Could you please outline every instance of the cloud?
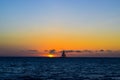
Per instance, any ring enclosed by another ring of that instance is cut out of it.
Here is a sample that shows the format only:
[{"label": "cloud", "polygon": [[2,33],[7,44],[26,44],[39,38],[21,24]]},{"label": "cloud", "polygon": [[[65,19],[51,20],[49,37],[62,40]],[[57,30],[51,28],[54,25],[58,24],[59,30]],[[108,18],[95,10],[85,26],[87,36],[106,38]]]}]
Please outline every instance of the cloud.
[{"label": "cloud", "polygon": [[37,50],[23,50],[20,52],[31,54],[35,54],[40,52]]},{"label": "cloud", "polygon": [[53,54],[56,53],[56,50],[54,49],[50,50],[49,49],[49,53]]},{"label": "cloud", "polygon": [[103,52],[106,51],[102,49],[98,52]]},{"label": "cloud", "polygon": [[75,51],[73,50],[65,50],[66,53],[73,52]]},{"label": "cloud", "polygon": [[44,52],[49,52],[49,50],[44,50]]},{"label": "cloud", "polygon": [[106,50],[100,49],[102,50],[97,50],[96,53],[115,53],[115,51],[110,50]]},{"label": "cloud", "polygon": [[66,53],[70,53],[75,52],[80,53],[82,51],[80,50],[65,50]]},{"label": "cloud", "polygon": [[107,50],[105,51],[111,53],[113,51],[111,50]]},{"label": "cloud", "polygon": [[83,52],[81,50],[76,50],[75,52],[79,53]]}]

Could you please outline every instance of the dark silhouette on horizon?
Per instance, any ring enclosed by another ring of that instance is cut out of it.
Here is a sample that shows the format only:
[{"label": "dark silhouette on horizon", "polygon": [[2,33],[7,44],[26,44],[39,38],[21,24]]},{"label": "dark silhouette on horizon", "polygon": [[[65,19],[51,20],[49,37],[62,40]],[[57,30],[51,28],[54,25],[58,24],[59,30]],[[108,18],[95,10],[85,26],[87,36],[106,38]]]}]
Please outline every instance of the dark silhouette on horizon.
[{"label": "dark silhouette on horizon", "polygon": [[63,49],[61,57],[64,57],[65,59],[66,55],[64,50]]}]

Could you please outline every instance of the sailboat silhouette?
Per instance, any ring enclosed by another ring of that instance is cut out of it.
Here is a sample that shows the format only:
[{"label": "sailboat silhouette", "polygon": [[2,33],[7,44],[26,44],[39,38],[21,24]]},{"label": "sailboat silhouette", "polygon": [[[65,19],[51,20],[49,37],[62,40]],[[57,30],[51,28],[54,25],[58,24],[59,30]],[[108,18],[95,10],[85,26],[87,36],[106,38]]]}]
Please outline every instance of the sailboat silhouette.
[{"label": "sailboat silhouette", "polygon": [[63,49],[61,57],[66,57],[65,51]]}]

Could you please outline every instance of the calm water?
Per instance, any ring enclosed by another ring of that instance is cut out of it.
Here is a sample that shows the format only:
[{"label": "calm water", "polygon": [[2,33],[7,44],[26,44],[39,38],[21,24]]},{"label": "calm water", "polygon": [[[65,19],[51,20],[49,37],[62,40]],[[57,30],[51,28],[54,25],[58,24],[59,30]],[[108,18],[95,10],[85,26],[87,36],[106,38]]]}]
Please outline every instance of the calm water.
[{"label": "calm water", "polygon": [[19,57],[7,57],[5,58],[1,57],[0,60],[0,80],[2,79],[19,80],[120,80],[120,58],[34,58],[29,58],[23,57],[25,58]]}]

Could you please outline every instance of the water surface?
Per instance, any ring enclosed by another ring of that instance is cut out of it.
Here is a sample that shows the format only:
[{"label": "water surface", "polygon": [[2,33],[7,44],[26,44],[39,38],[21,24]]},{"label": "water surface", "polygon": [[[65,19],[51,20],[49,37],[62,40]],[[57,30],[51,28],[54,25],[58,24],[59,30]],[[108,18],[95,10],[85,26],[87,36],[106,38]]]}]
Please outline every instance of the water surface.
[{"label": "water surface", "polygon": [[4,79],[21,80],[120,80],[120,58],[49,58],[31,57],[1,57],[0,60],[0,79]]}]

